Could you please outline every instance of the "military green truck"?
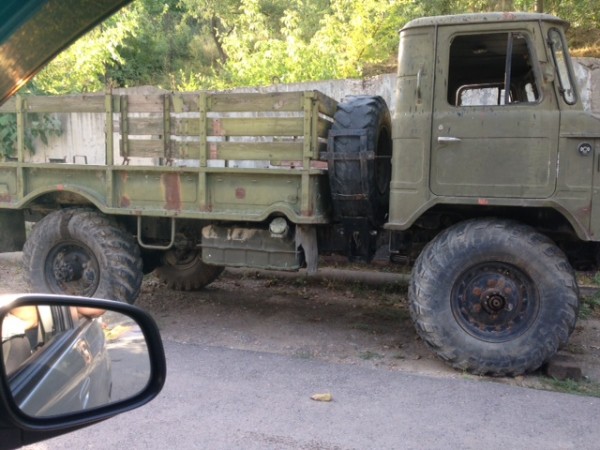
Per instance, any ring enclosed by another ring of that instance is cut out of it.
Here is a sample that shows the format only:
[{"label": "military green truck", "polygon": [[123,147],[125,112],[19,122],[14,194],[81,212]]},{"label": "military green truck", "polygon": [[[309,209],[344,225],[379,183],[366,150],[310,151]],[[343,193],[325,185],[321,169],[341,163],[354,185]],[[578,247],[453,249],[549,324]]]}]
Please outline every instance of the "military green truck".
[{"label": "military green truck", "polygon": [[[253,94],[211,93],[170,93],[158,95],[113,94],[72,97],[17,97],[1,111],[16,113],[19,133],[16,158],[0,163],[0,244],[3,251],[23,251],[25,269],[33,290],[135,301],[144,274],[153,271],[173,289],[196,290],[210,283],[228,266],[316,272],[319,255],[338,253],[355,260],[370,261],[382,242],[386,242],[392,260],[414,262],[409,291],[410,314],[420,336],[446,363],[477,374],[514,375],[537,369],[568,341],[578,314],[578,288],[573,269],[597,266],[600,229],[600,120],[583,109],[565,40],[566,22],[547,14],[498,13],[414,19],[401,30],[394,118],[381,97],[350,97],[339,103],[318,92]],[[72,161],[34,163],[25,148],[25,130],[30,114],[78,112],[104,114],[106,151],[102,163],[88,163],[84,147]],[[25,222],[36,222],[26,239]]]}]

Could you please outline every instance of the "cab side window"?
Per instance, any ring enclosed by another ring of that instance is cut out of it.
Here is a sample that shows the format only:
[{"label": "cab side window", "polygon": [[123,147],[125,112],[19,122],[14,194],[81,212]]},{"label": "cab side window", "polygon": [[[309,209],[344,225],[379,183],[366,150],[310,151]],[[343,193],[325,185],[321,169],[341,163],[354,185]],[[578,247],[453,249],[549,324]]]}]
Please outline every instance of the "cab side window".
[{"label": "cab side window", "polygon": [[532,62],[534,60],[527,36],[523,33],[511,32],[509,33],[499,33],[456,36],[451,43],[448,82],[448,102],[455,106],[482,106],[507,105],[526,102],[531,103],[540,101],[538,85]]}]

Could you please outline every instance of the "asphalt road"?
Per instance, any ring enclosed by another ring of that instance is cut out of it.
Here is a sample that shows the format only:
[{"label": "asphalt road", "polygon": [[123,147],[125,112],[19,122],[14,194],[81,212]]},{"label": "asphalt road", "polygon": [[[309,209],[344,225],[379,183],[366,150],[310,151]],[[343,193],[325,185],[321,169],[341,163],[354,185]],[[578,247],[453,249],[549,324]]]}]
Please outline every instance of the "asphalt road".
[{"label": "asphalt road", "polygon": [[[27,447],[31,449],[95,449],[118,448],[147,449],[421,449],[501,449],[593,449],[600,447],[600,431],[597,418],[600,411],[600,399],[519,388],[487,381],[465,380],[458,374],[455,379],[410,375],[384,369],[374,369],[271,354],[171,342],[165,343],[169,370],[166,386],[159,397],[146,406],[83,430]],[[333,394],[333,401],[328,403],[311,400],[311,395],[326,392]]]}]

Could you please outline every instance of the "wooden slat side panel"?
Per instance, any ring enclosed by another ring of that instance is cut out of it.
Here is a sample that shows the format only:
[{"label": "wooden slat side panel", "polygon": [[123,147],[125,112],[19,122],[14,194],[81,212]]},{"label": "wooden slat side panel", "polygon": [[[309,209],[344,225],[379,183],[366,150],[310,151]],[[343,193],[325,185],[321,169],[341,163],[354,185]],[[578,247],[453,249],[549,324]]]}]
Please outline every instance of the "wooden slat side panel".
[{"label": "wooden slat side panel", "polygon": [[129,113],[158,113],[162,114],[164,106],[164,96],[160,94],[158,95],[127,95],[128,109]]},{"label": "wooden slat side panel", "polygon": [[153,157],[155,158],[164,157],[164,141],[161,139],[141,140],[135,139],[129,139],[128,142],[128,157]]},{"label": "wooden slat side panel", "polygon": [[303,145],[302,142],[284,142],[262,143],[239,143],[225,142],[211,145],[211,158],[229,160],[238,159],[242,154],[245,160],[296,160],[301,158]]},{"label": "wooden slat side panel", "polygon": [[[251,143],[237,142],[212,142],[208,144],[210,159],[225,160],[252,160],[265,161],[298,160],[302,159],[302,150],[303,146],[302,142],[271,142],[261,143],[255,142]],[[175,159],[197,159],[199,154],[199,142],[193,142],[171,141],[171,153]]]},{"label": "wooden slat side panel", "polygon": [[170,157],[174,159],[181,159],[198,160],[200,156],[200,142],[190,142],[178,141],[170,140]]},{"label": "wooden slat side panel", "polygon": [[163,135],[164,122],[162,117],[152,118],[136,118],[128,117],[128,133],[130,136],[141,135]]},{"label": "wooden slat side panel", "polygon": [[328,116],[333,117],[337,109],[338,102],[330,97],[327,96],[321,92],[315,91],[315,94],[318,102],[319,108],[319,112],[323,114]]},{"label": "wooden slat side panel", "polygon": [[221,93],[209,95],[208,100],[209,111],[214,112],[293,112],[302,111],[303,92],[287,92],[285,93]]},{"label": "wooden slat side panel", "polygon": [[[104,96],[92,95],[83,95],[81,96],[31,96],[23,97],[25,104],[25,111],[28,113],[75,113],[79,112],[84,113],[105,113],[105,101]],[[0,107],[0,113],[14,113],[16,110],[16,101],[14,96]]]},{"label": "wooden slat side panel", "polygon": [[5,102],[5,103],[0,106],[0,113],[15,113],[16,111],[16,97],[14,96],[10,98]]},{"label": "wooden slat side panel", "polygon": [[[250,137],[265,136],[304,136],[303,122],[303,118],[222,118],[214,119],[208,118],[208,125],[207,136],[220,136],[239,137],[246,136]],[[198,136],[200,132],[200,124],[198,119],[177,118],[172,120],[172,134],[182,136]]]},{"label": "wooden slat side panel", "polygon": [[68,113],[72,112],[93,113],[105,113],[105,101],[104,96],[98,95],[91,96],[87,95],[79,96],[35,96],[25,97],[26,105],[26,111],[29,113]]},{"label": "wooden slat side panel", "polygon": [[196,93],[173,93],[171,97],[171,113],[199,113],[198,101],[200,94]]}]

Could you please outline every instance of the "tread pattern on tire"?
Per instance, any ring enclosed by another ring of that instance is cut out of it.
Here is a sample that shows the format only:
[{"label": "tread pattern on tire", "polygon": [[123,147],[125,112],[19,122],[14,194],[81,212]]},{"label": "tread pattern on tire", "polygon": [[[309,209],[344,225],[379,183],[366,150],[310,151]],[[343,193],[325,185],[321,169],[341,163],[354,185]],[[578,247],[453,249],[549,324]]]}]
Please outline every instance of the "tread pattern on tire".
[{"label": "tread pattern on tire", "polygon": [[196,291],[203,288],[218,278],[223,271],[225,267],[204,264],[198,254],[193,266],[183,270],[169,264],[158,267],[155,271],[156,276],[172,290],[183,291]]},{"label": "tread pattern on tire", "polygon": [[[365,150],[376,155],[376,159],[368,161],[369,175],[364,180],[361,165],[358,160],[334,160],[334,166],[329,173],[332,193],[348,198],[359,194],[368,197],[363,201],[345,201],[335,205],[341,217],[368,217],[377,225],[381,225],[387,213],[389,204],[389,184],[391,176],[391,120],[389,111],[384,99],[378,96],[348,96],[338,105],[331,131],[336,132],[343,132],[349,130],[363,130],[367,131],[366,150],[361,145],[361,141],[355,137],[338,136],[335,140],[335,154],[352,155]],[[381,132],[386,134],[387,143],[379,142]]]}]

